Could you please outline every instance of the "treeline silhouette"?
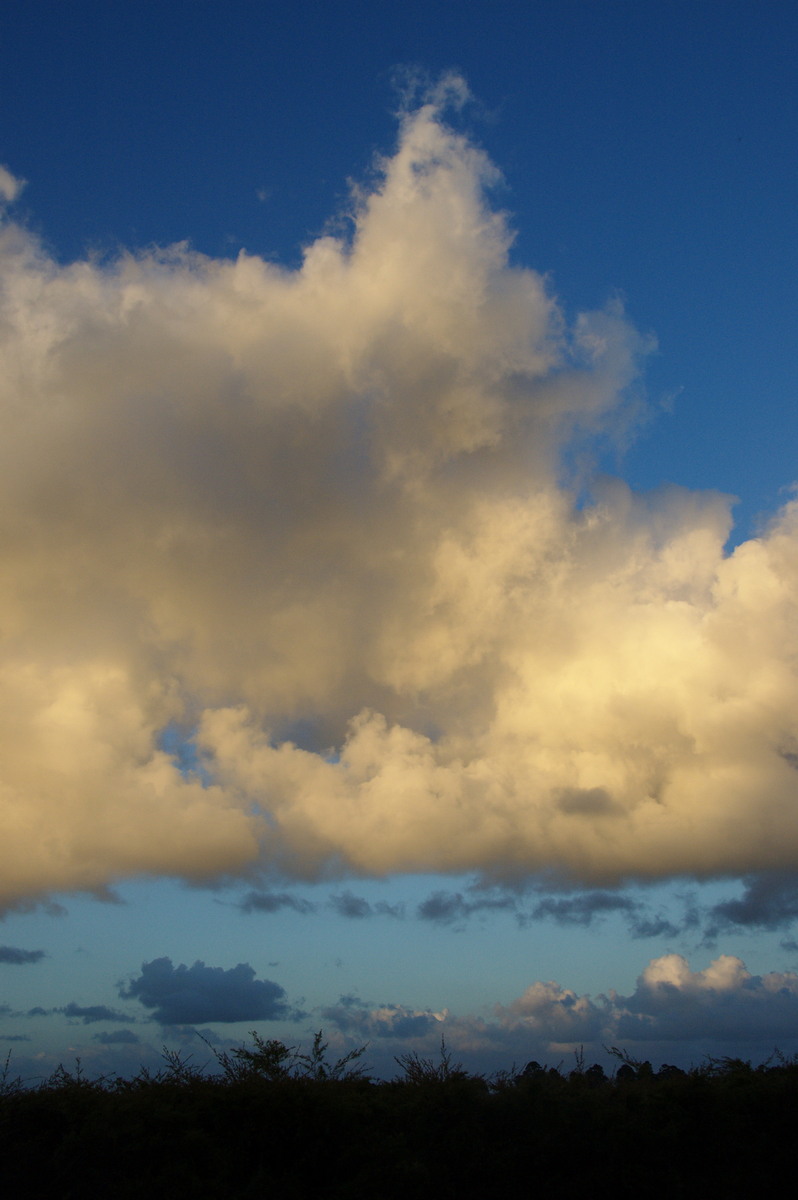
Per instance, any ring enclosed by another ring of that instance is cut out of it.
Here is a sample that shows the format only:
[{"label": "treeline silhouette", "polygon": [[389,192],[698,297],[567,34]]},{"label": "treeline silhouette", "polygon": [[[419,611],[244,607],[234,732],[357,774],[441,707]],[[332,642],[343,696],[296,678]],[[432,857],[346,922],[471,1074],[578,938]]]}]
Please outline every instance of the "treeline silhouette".
[{"label": "treeline silhouette", "polygon": [[438,1060],[407,1053],[396,1059],[400,1073],[391,1081],[373,1080],[361,1064],[365,1047],[331,1063],[320,1032],[308,1053],[252,1034],[253,1042],[230,1053],[217,1051],[214,1074],[167,1049],[160,1071],[93,1079],[62,1067],[36,1087],[10,1077],[8,1065],[0,1087],[0,1129],[3,1183],[9,1196],[74,1198],[182,1197],[368,1200],[522,1197],[665,1197],[746,1196],[790,1177],[794,1168],[798,1063],[779,1054],[761,1067],[733,1058],[713,1059],[686,1071],[667,1065],[657,1070],[613,1048],[618,1065],[611,1075],[577,1055],[573,1070],[537,1064],[487,1077],[471,1074],[453,1061],[443,1042]]}]

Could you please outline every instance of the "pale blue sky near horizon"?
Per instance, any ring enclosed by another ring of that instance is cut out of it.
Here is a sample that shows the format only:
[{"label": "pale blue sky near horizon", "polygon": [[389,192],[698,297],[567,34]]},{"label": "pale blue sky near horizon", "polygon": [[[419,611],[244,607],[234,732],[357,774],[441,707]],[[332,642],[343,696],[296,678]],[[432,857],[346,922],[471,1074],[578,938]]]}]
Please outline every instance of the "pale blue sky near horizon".
[{"label": "pale blue sky near horizon", "polygon": [[[8,0],[0,17],[0,163],[27,185],[10,211],[61,262],[183,241],[212,258],[234,258],[240,249],[294,269],[303,247],[342,221],[351,181],[369,186],[376,156],[392,154],[396,144],[397,79],[460,70],[474,100],[450,120],[485,150],[504,176],[491,195],[516,232],[510,262],[542,272],[568,318],[619,295],[635,328],[657,339],[642,376],[648,410],[623,451],[600,447],[598,466],[642,492],[669,484],[737,496],[732,545],[758,533],[796,484],[798,195],[798,9],[793,3],[573,0],[455,4],[437,0],[277,3],[170,0],[118,4]],[[697,972],[720,955],[738,955],[754,976],[798,970],[791,925],[728,925],[708,934],[711,906],[743,892],[739,877],[630,884],[630,912],[602,911],[584,923],[531,914],[547,891],[469,891],[473,876],[429,875],[374,880],[345,877],[315,882],[241,880],[216,890],[143,877],[113,884],[118,899],[57,892],[62,910],[9,911],[0,927],[0,944],[46,953],[39,961],[0,963],[1,1032],[28,1073],[79,1052],[99,1069],[130,1068],[141,1048],[100,1046],[93,1035],[116,1024],[70,1024],[65,1015],[27,1016],[31,1008],[104,1005],[139,1017],[128,1026],[153,1055],[170,1032],[154,1032],[134,999],[121,999],[117,987],[156,957],[229,969],[244,961],[308,1014],[298,1022],[207,1023],[222,1037],[240,1037],[253,1026],[293,1042],[330,1021],[322,1012],[345,997],[490,1021],[535,982],[552,980],[578,994],[630,994],[649,959],[682,953]],[[506,907],[436,921],[419,916],[418,907],[436,891],[510,899]],[[235,904],[254,888],[309,901],[315,911],[242,912]],[[773,1049],[766,1030],[752,1027],[751,1036],[716,1042],[756,1059]],[[628,915],[638,904],[671,922],[650,936],[631,936]],[[344,892],[368,901],[369,915],[342,915],[329,901]],[[680,1044],[682,1058],[699,1058],[709,1044],[697,1036]],[[476,1050],[476,1066],[501,1066],[499,1051]],[[388,1038],[385,1062],[413,1042]],[[400,916],[376,911],[379,900],[404,907]]]}]

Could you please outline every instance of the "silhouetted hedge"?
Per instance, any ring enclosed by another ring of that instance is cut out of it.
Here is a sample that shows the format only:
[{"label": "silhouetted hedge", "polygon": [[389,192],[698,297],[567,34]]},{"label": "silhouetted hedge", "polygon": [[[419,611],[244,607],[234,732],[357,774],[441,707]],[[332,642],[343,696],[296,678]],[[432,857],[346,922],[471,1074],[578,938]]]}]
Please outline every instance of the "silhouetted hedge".
[{"label": "silhouetted hedge", "polygon": [[792,1174],[798,1091],[798,1063],[782,1059],[757,1068],[739,1060],[712,1061],[686,1072],[625,1061],[611,1079],[598,1066],[564,1073],[530,1064],[523,1072],[485,1079],[453,1066],[443,1046],[439,1063],[409,1055],[397,1060],[403,1073],[391,1082],[372,1081],[355,1062],[359,1055],[329,1065],[319,1035],[309,1056],[255,1037],[254,1047],[219,1056],[220,1073],[209,1077],[172,1054],[159,1074],[143,1073],[133,1079],[91,1080],[62,1068],[47,1082],[31,1088],[7,1079],[0,1100],[2,1176],[7,1195],[26,1197],[108,1197],[311,1198],[387,1200],[508,1196],[588,1197],[605,1193],[620,1197],[746,1196]]}]

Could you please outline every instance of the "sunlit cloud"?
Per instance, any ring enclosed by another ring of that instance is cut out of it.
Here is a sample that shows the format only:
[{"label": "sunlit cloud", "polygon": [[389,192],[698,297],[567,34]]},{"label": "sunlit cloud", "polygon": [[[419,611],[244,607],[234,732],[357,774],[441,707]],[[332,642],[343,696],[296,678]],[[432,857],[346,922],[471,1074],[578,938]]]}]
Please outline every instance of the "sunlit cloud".
[{"label": "sunlit cloud", "polygon": [[[235,262],[199,256],[186,246],[62,266],[8,216],[0,229],[0,397],[4,426],[0,480],[0,686],[2,898],[7,906],[144,873],[215,882],[268,869],[299,879],[411,872],[474,872],[489,880],[512,880],[543,870],[589,886],[689,873],[700,877],[793,869],[798,857],[798,677],[794,655],[798,582],[798,505],[789,502],[761,537],[724,552],[731,524],[728,497],[673,488],[638,496],[618,480],[589,480],[592,439],[618,435],[634,417],[640,364],[650,346],[615,304],[567,323],[543,275],[509,265],[510,226],[489,200],[499,174],[481,150],[445,124],[446,102],[464,100],[463,82],[452,78],[401,120],[399,142],[373,189],[352,198],[352,240],[323,236],[307,247],[299,270],[285,270],[243,252]],[[13,202],[18,182],[4,170],[0,191]],[[163,741],[165,730],[182,730],[183,751]]]}]

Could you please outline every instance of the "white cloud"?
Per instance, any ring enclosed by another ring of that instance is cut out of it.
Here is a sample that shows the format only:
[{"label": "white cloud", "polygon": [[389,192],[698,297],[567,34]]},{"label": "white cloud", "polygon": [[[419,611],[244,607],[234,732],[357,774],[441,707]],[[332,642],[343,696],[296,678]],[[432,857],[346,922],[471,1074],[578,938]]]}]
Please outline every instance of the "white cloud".
[{"label": "white cloud", "polygon": [[[563,450],[617,424],[646,345],[616,306],[567,327],[540,274],[508,266],[509,230],[484,197],[497,173],[482,152],[448,130],[434,101],[403,117],[399,145],[375,191],[359,199],[352,244],[325,236],[308,247],[301,270],[286,271],[249,256],[215,262],[184,248],[60,267],[17,225],[0,229],[0,399],[5,433],[0,448],[0,644],[3,897],[10,904],[54,889],[93,888],[138,872],[204,879],[252,871],[262,862],[310,878],[332,864],[353,872],[474,870],[503,877],[551,868],[585,881],[792,867],[798,853],[794,758],[798,741],[798,676],[794,664],[798,505],[788,505],[765,535],[723,555],[731,518],[726,498],[671,489],[645,498],[612,481],[581,509],[561,480]],[[158,741],[169,722],[195,727],[207,777],[185,777]],[[313,722],[317,740],[303,748],[286,739],[298,722]]]},{"label": "white cloud", "polygon": [[16,177],[4,166],[0,164],[0,202],[11,203],[16,199],[25,185],[25,181]]}]

